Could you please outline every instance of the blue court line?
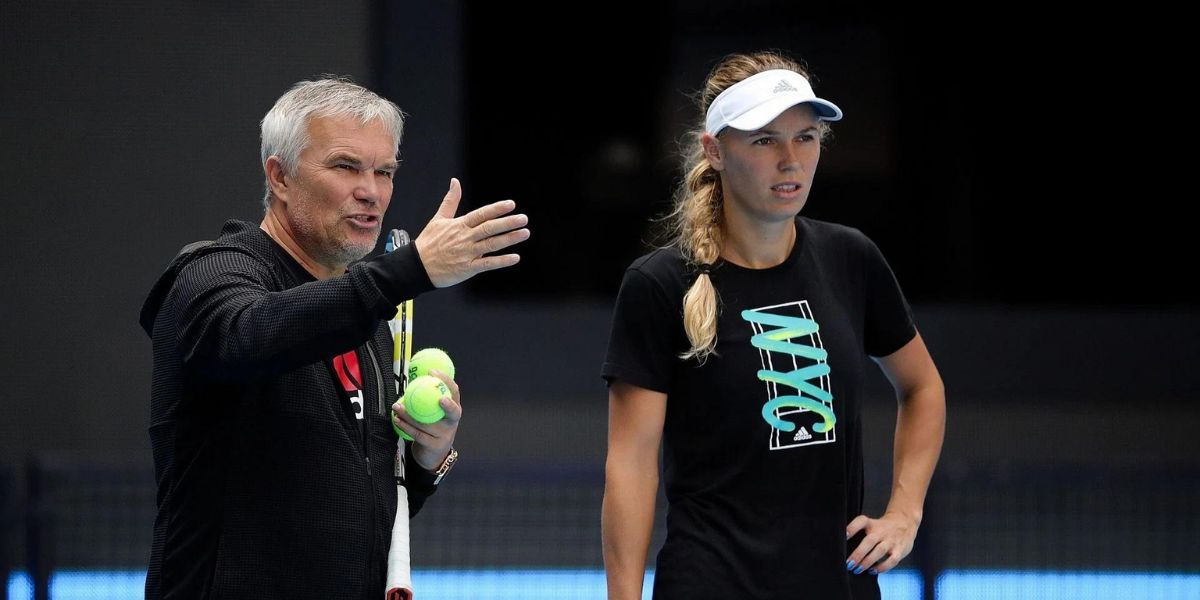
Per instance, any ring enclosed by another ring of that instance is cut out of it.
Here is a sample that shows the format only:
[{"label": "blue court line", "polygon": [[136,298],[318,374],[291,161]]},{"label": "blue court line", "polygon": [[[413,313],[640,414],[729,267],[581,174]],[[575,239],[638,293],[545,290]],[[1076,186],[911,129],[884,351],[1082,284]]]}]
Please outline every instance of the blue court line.
[{"label": "blue court line", "polygon": [[937,599],[992,600],[1073,600],[1077,599],[1098,600],[1200,600],[1200,573],[1092,571],[947,570],[940,575],[935,586]]},{"label": "blue court line", "polygon": [[[935,586],[937,600],[1150,600],[1192,600],[1200,598],[1200,573],[1081,571],[948,570],[942,573]],[[548,569],[442,570],[415,570],[413,575],[419,598],[430,600],[481,600],[518,597],[524,600],[603,600],[605,596],[605,579],[603,570]],[[58,571],[51,576],[50,595],[56,600],[121,600],[142,598],[146,573],[139,570],[105,570],[101,571]],[[883,597],[888,600],[921,600],[922,578],[916,570],[904,569],[880,576]],[[13,600],[32,600],[32,581],[25,572],[13,572],[7,581],[8,597]],[[654,573],[647,571],[642,597],[650,598]]]}]

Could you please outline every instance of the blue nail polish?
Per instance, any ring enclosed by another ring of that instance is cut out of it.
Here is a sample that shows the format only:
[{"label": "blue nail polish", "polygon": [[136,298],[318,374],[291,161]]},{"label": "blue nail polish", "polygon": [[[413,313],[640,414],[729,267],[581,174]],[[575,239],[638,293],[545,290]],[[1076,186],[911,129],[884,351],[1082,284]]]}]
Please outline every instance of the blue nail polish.
[{"label": "blue nail polish", "polygon": [[859,566],[854,572],[855,575],[861,574],[863,572],[864,568],[865,567]]},{"label": "blue nail polish", "polygon": [[869,572],[872,575],[879,575],[878,571],[875,569],[870,569]]},{"label": "blue nail polish", "polygon": [[855,562],[852,560],[848,559],[846,563],[846,566],[847,570],[853,570],[855,566]]}]

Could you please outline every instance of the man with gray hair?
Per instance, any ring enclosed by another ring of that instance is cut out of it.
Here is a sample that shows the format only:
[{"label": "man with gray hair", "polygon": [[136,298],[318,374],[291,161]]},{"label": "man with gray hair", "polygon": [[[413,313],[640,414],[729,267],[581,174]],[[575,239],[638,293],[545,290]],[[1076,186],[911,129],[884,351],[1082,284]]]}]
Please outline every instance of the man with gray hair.
[{"label": "man with gray hair", "polygon": [[398,496],[392,471],[398,438],[394,426],[412,438],[403,455],[410,515],[418,511],[456,455],[452,447],[462,412],[457,384],[443,373],[450,395],[440,401],[447,417],[433,424],[417,423],[398,404],[389,366],[393,342],[386,323],[401,302],[429,290],[454,285],[482,272],[515,265],[518,254],[495,254],[528,238],[527,220],[510,201],[495,202],[456,218],[461,189],[455,178],[435,215],[411,244],[363,262],[376,245],[391,196],[403,121],[396,105],[345,79],[300,82],[282,96],[262,121],[262,160],[266,179],[265,212],[260,225],[229,220],[214,243],[187,245],[157,282],[142,308],[141,324],[152,339],[154,359],[150,426],[159,504],[146,587],[146,598],[380,598],[384,593],[388,544]]}]

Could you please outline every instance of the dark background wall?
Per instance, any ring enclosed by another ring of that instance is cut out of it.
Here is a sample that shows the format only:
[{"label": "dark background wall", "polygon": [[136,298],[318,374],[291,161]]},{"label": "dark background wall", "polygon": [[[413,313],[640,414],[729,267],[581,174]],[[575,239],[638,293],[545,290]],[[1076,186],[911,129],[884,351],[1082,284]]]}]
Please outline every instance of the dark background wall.
[{"label": "dark background wall", "polygon": [[136,324],[141,301],[158,272],[183,242],[214,236],[224,218],[258,219],[262,185],[256,124],[276,97],[294,81],[325,71],[370,78],[369,7],[365,2],[329,5],[156,2],[101,4],[86,2],[4,3],[0,77],[4,81],[0,119],[5,154],[0,174],[4,189],[3,271],[9,275],[2,295],[7,320],[0,366],[6,383],[2,451],[6,460],[20,461],[30,452],[61,451],[82,456],[145,460],[147,451],[148,344]]},{"label": "dark background wall", "polygon": [[[7,2],[0,6],[0,193],[3,203],[0,369],[0,464],[14,470],[35,456],[148,469],[149,343],[136,324],[141,301],[161,268],[182,244],[214,236],[226,218],[259,219],[258,121],[288,84],[323,73],[347,74],[393,98],[410,116],[388,225],[420,231],[453,176],[462,178],[468,206],[513,197],[532,220],[522,265],[418,300],[417,344],[447,346],[460,364],[468,414],[461,433],[465,464],[597,469],[604,459],[605,391],[596,374],[606,340],[610,305],[625,264],[644,250],[673,183],[677,141],[696,116],[688,100],[713,62],[729,52],[777,46],[807,60],[819,91],[847,111],[822,159],[807,214],[860,227],[879,243],[899,276],[948,385],[951,417],[943,467],[1004,463],[1130,467],[1198,464],[1200,321],[1192,228],[1180,208],[1195,196],[1172,173],[1188,173],[1181,114],[1163,75],[1176,48],[1169,24],[1038,16],[984,8],[972,16],[818,9],[797,15],[792,2],[608,4],[580,9],[558,27],[537,27],[511,6],[485,2],[351,3]],[[885,477],[893,406],[885,382],[878,378],[868,455]]]}]

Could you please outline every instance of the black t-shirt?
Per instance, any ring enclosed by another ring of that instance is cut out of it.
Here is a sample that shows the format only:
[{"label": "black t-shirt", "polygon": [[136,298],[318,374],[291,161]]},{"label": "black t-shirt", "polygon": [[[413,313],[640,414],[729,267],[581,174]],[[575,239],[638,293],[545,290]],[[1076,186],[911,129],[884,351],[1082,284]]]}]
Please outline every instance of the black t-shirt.
[{"label": "black t-shirt", "polygon": [[796,242],[788,258],[778,266],[756,271],[720,260],[710,274],[719,295],[717,354],[704,362],[679,358],[689,347],[682,321],[682,298],[696,277],[676,249],[659,249],[635,261],[626,272],[617,301],[603,376],[668,394],[663,438],[664,479],[668,501],[667,538],[656,562],[655,599],[754,598],[879,598],[879,588],[873,575],[849,575],[844,565],[849,552],[844,526],[862,511],[863,484],[860,408],[866,356],[885,356],[899,349],[916,335],[910,310],[887,263],[873,243],[856,229],[798,217]]}]

